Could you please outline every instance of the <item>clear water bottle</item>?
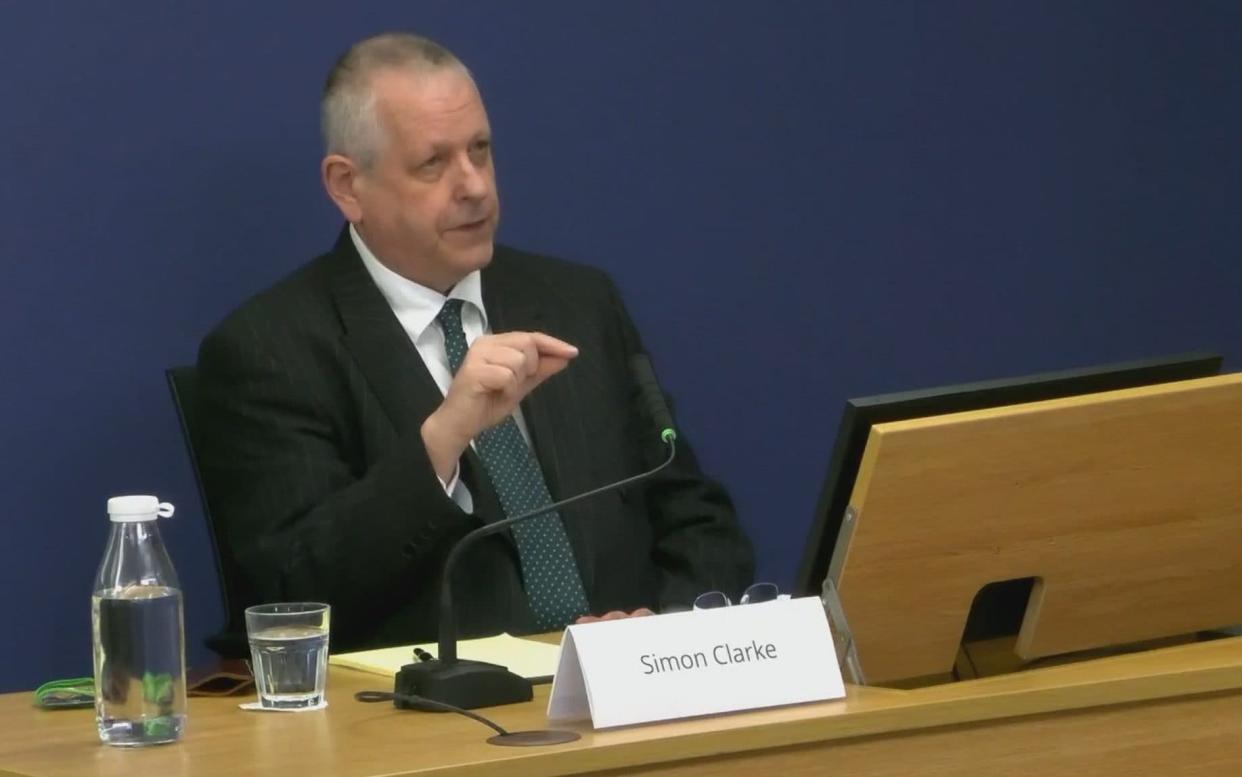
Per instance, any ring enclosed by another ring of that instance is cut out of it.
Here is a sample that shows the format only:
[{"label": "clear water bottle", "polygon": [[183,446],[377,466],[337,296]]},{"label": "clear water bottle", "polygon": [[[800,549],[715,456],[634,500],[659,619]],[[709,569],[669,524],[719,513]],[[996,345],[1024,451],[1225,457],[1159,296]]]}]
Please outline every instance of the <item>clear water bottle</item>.
[{"label": "clear water bottle", "polygon": [[187,717],[182,593],[175,572],[160,535],[157,518],[172,516],[174,507],[151,496],[124,496],[108,499],[111,532],[93,589],[92,612],[96,720],[101,741],[109,745],[136,746],[174,742],[181,738]]}]

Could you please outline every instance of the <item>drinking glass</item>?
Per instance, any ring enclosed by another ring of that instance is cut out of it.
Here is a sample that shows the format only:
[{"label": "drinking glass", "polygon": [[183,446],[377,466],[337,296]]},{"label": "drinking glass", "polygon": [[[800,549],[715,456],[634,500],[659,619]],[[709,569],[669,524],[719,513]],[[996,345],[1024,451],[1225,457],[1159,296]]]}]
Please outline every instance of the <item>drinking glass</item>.
[{"label": "drinking glass", "polygon": [[296,709],[321,706],[325,700],[330,614],[330,605],[319,603],[274,603],[254,606],[246,609],[245,616],[254,676],[260,702],[263,707],[278,709]]}]

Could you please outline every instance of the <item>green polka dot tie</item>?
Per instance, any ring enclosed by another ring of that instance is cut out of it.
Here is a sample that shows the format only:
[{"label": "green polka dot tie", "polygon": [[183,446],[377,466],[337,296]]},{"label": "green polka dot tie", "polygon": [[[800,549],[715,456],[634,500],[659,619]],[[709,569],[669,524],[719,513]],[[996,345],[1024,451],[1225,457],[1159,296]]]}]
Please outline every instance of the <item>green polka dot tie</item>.
[{"label": "green polka dot tie", "polygon": [[[574,555],[559,514],[553,511],[511,526],[520,556],[526,591],[538,628],[546,630],[560,629],[590,611]],[[509,416],[500,424],[479,434],[473,441],[508,518],[548,505],[552,501],[537,461],[513,417]],[[461,320],[462,299],[448,299],[437,317],[444,334],[449,362],[454,375],[460,367],[468,348]]]}]

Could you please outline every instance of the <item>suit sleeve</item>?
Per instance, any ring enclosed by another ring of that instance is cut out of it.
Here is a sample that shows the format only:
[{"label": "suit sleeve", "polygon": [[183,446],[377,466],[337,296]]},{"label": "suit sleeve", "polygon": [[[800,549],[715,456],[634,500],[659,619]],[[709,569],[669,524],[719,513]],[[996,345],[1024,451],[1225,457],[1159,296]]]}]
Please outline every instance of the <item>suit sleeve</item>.
[{"label": "suit sleeve", "polygon": [[[703,474],[687,437],[679,429],[674,462],[643,486],[643,501],[653,534],[652,558],[659,571],[658,608],[662,610],[688,609],[697,595],[708,591],[722,590],[735,600],[753,580],[754,566],[752,547],[739,524],[733,504],[723,486]],[[648,466],[654,466],[668,455],[654,432],[654,422],[647,418],[640,392],[628,369],[626,373],[630,380],[631,410],[636,420],[631,426],[638,431],[635,443]],[[611,306],[621,340],[626,366],[632,355],[644,352],[640,336],[615,287],[608,282]]]},{"label": "suit sleeve", "polygon": [[334,619],[365,628],[367,614],[390,609],[409,596],[417,578],[435,574],[449,544],[477,524],[447,496],[430,463],[417,430],[398,441],[394,449],[363,472],[359,453],[348,454],[341,408],[333,404],[333,379],[327,372],[333,361],[296,338],[280,338],[243,320],[217,330],[205,340],[199,354],[200,466],[213,517],[224,528],[224,544],[244,580],[242,605],[260,601],[321,600],[334,605]]}]

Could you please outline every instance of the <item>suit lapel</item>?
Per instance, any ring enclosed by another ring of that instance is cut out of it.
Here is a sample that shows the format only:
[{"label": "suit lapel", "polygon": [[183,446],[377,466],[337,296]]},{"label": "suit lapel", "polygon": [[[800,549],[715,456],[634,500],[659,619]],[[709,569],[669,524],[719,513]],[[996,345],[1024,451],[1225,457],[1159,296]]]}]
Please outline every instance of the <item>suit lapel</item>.
[{"label": "suit lapel", "polygon": [[351,353],[399,435],[403,435],[417,427],[440,403],[442,395],[414,346],[357,255],[346,228],[330,256],[331,288],[344,329],[343,342],[346,349]]},{"label": "suit lapel", "polygon": [[[553,502],[589,488],[589,460],[571,436],[579,432],[578,426],[564,416],[573,406],[574,377],[571,368],[551,378],[532,392],[522,403],[522,412],[532,439],[532,444]],[[498,245],[497,256],[482,275],[484,301],[492,331],[496,333],[511,331],[541,331],[572,343],[576,340],[573,322],[564,314],[564,306],[556,304],[557,292],[529,275]],[[589,538],[590,508],[572,504],[561,511],[566,532],[574,549],[580,576],[589,596],[595,588],[595,566]]]},{"label": "suit lapel", "polygon": [[[444,398],[410,339],[361,262],[345,228],[328,258],[331,289],[344,330],[343,345],[355,360],[399,436],[413,432]],[[571,342],[575,341],[573,325],[555,302],[556,292],[527,274],[498,246],[497,259],[482,272],[482,289],[490,327],[496,333],[511,331],[542,331]],[[522,402],[522,411],[553,500],[570,495],[566,489],[583,489],[583,462],[574,462],[574,423],[555,422],[572,403],[572,376],[564,372],[548,380]],[[568,519],[566,528],[576,549],[580,571],[588,591],[593,589],[593,562],[580,527],[581,516]],[[502,514],[490,483],[483,485],[475,477],[470,487],[475,496],[477,515],[482,505],[486,514]],[[472,448],[467,448],[465,473],[485,473],[482,463]]]},{"label": "suit lapel", "polygon": [[[443,395],[412,342],[362,263],[345,227],[329,258],[330,286],[344,330],[342,339],[345,349],[351,354],[399,436],[413,433],[443,400]],[[478,477],[469,477],[467,481],[474,496],[476,514],[499,517],[502,513],[490,484],[483,485]],[[462,474],[485,472],[482,463],[473,449],[468,447],[464,454],[467,464]]]},{"label": "suit lapel", "polygon": [[[344,330],[343,341],[375,393],[399,435],[416,428],[444,399],[414,346],[358,257],[346,226],[329,257],[332,291]],[[498,256],[499,261],[488,266],[482,273],[483,298],[492,332],[543,331],[572,341],[572,330],[555,305],[549,305],[550,291]],[[560,498],[565,468],[561,456],[563,442],[555,422],[557,408],[568,407],[568,375],[558,375],[543,384],[522,402],[523,413],[553,498]],[[505,249],[498,247],[497,254],[503,254]]]}]

